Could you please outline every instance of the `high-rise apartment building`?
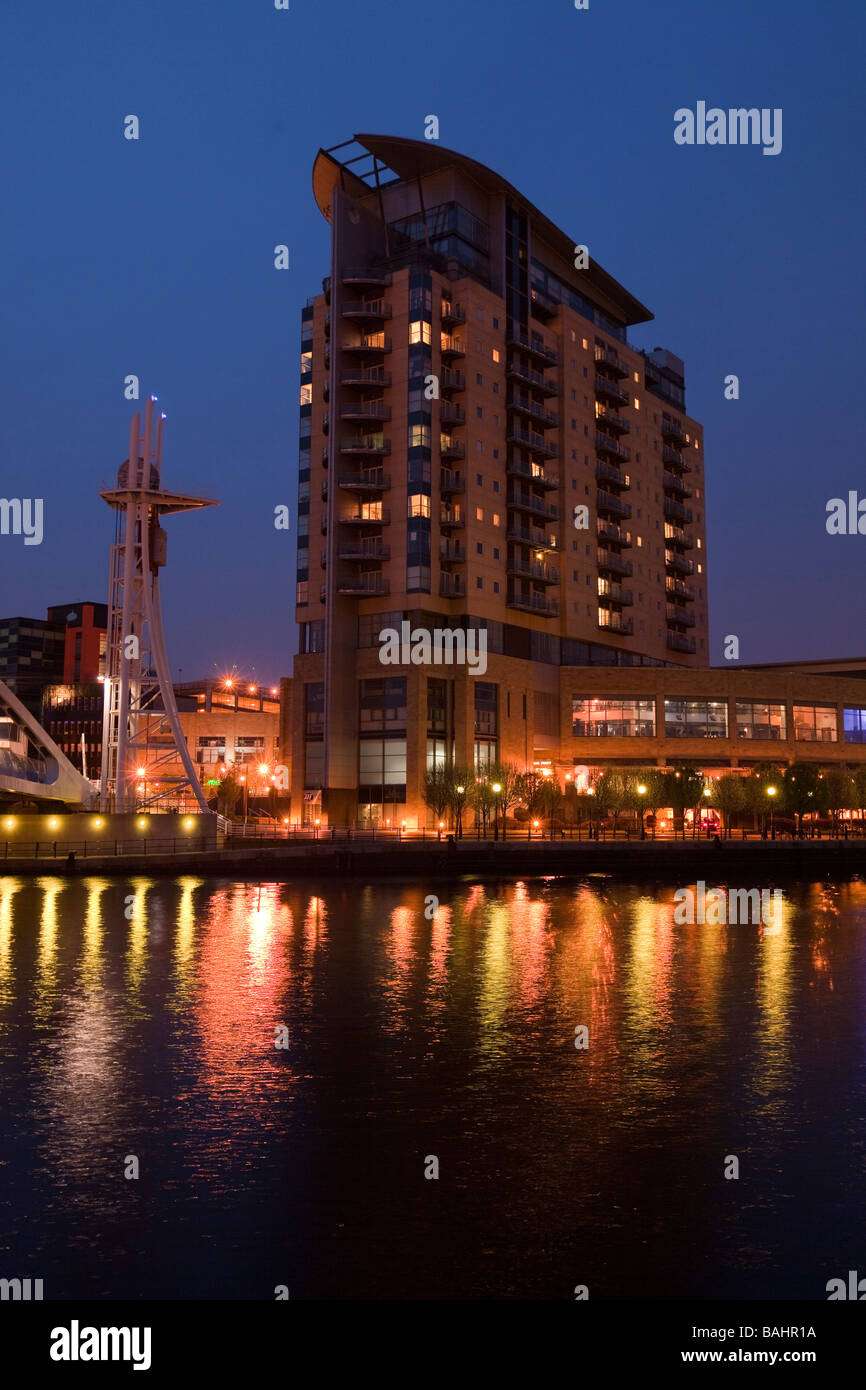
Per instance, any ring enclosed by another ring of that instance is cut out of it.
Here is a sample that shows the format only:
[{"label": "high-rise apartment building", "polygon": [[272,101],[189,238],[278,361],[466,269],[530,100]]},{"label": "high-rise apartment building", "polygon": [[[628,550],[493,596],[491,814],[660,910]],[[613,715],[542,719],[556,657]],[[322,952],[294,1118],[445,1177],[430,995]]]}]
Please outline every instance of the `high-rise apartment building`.
[{"label": "high-rise apartment building", "polygon": [[[433,142],[366,135],[318,155],[312,172],[315,200],[332,227],[331,274],[303,312],[297,594],[301,644],[295,668],[295,788],[303,781],[307,813],[334,821],[424,819],[421,791],[426,769],[448,761],[479,771],[499,760],[548,767],[571,732],[572,709],[562,701],[562,668],[706,665],[708,660],[702,427],[686,414],[684,364],[666,350],[641,351],[628,344],[628,329],[653,315],[606,271],[499,175]],[[486,665],[414,663],[383,664],[382,630],[458,630],[486,643]]]}]

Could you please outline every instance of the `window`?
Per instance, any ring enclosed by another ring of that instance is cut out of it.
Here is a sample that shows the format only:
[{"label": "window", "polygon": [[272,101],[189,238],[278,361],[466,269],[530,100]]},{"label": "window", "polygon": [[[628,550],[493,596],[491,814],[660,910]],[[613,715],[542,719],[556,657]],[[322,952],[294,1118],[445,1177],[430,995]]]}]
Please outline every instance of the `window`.
[{"label": "window", "polygon": [[358,615],[358,648],[365,648],[380,646],[379,632],[385,629],[395,629],[399,634],[404,616],[403,610],[366,614]]},{"label": "window", "polygon": [[844,738],[845,743],[866,743],[866,708],[860,707],[845,707],[843,712]]},{"label": "window", "polygon": [[404,732],[406,728],[406,692],[407,682],[405,677],[382,677],[360,680],[359,701],[359,729],[361,734],[380,732]]},{"label": "window", "polygon": [[837,738],[837,719],[835,706],[829,705],[794,704],[793,712],[795,739],[799,741],[834,742]]},{"label": "window", "polygon": [[494,527],[499,527],[501,523],[500,520],[500,514],[493,513],[492,518],[492,523]]},{"label": "window", "polygon": [[425,494],[411,494],[408,498],[408,506],[407,515],[411,517],[430,517],[431,513],[431,498]]},{"label": "window", "polygon": [[498,688],[496,684],[477,680],[474,685],[474,707],[475,711],[474,726],[476,736],[488,738],[494,738],[498,735],[497,706]]},{"label": "window", "polygon": [[476,520],[482,523],[484,518],[483,509],[479,508],[476,508]]},{"label": "window", "polygon": [[324,728],[324,682],[319,682],[305,684],[304,689],[305,732],[305,738],[319,738],[323,736]]},{"label": "window", "polygon": [[359,744],[359,802],[405,801],[407,750],[406,739],[388,739],[362,739]]},{"label": "window", "polygon": [[207,765],[225,762],[226,754],[226,740],[224,735],[217,736],[202,736],[198,737],[196,760],[198,764]]},{"label": "window", "polygon": [[599,699],[591,699],[574,696],[572,700],[572,732],[574,737],[655,737],[655,713],[654,700],[650,698],[615,697]]},{"label": "window", "polygon": [[264,736],[237,736],[235,740],[235,765],[245,765],[262,760],[264,752]]},{"label": "window", "polygon": [[665,699],[665,737],[716,738],[726,738],[728,733],[727,706],[726,701]]},{"label": "window", "polygon": [[[411,424],[408,430],[408,448],[429,448],[431,444],[431,431],[429,426],[420,424]],[[384,442],[384,438],[378,435],[375,441],[381,446]],[[448,438],[446,436],[442,436],[443,441]]]},{"label": "window", "polygon": [[409,323],[409,340],[410,344],[424,343],[428,345],[431,344],[431,324],[423,320],[416,320]]},{"label": "window", "polygon": [[768,703],[736,700],[737,737],[747,739],[784,740],[786,736],[786,709],[784,703]]},{"label": "window", "polygon": [[492,351],[492,358],[495,363],[499,363],[501,359],[499,349],[494,348]]}]

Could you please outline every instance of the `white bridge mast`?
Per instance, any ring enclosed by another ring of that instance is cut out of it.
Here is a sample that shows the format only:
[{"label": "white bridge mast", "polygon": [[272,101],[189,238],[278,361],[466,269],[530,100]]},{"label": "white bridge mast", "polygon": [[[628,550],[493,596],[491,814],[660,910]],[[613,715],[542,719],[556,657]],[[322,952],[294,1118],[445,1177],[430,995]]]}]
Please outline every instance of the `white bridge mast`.
[{"label": "white bridge mast", "polygon": [[[129,458],[119,469],[116,489],[101,492],[101,496],[117,513],[116,539],[111,551],[101,773],[101,808],[125,813],[135,808],[136,798],[152,805],[188,784],[204,813],[208,807],[180,725],[165,645],[159,589],[159,569],[166,564],[166,534],[159,522],[163,514],[194,510],[216,504],[212,500],[167,492],[162,488],[161,471],[164,413],[154,420],[157,396],[147,398],[143,435],[140,411],[131,422]],[[159,770],[180,761],[186,776],[167,785]],[[147,771],[143,797],[136,797],[137,769],[142,763]],[[161,783],[148,795],[148,783]]]}]

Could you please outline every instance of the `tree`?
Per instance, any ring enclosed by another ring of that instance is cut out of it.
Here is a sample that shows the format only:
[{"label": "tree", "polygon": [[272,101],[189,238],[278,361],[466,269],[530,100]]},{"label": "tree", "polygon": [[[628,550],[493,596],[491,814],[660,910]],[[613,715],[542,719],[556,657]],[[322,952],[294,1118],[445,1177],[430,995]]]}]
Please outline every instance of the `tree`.
[{"label": "tree", "polygon": [[823,799],[832,816],[832,831],[834,835],[839,835],[839,821],[840,813],[846,810],[853,811],[858,805],[856,781],[850,770],[845,765],[823,768]]},{"label": "tree", "polygon": [[448,807],[454,818],[455,833],[458,839],[462,839],[463,829],[462,817],[465,807],[471,803],[472,788],[475,784],[475,772],[469,767],[455,766],[451,770],[448,789]]},{"label": "tree", "polygon": [[534,770],[521,775],[520,802],[525,809],[527,818],[527,838],[531,840],[532,823],[534,819],[542,814],[545,806],[544,793],[548,780]]},{"label": "tree", "polygon": [[541,810],[547,820],[551,838],[553,838],[553,828],[554,820],[563,808],[564,800],[563,792],[557,781],[553,777],[543,779],[543,785],[541,791]]},{"label": "tree", "polygon": [[680,829],[685,840],[685,810],[696,808],[701,801],[704,783],[703,775],[691,765],[672,770],[669,776],[667,789],[675,820],[675,833]]},{"label": "tree", "polygon": [[233,772],[230,772],[221,782],[217,792],[217,803],[221,814],[229,818],[233,815],[234,809],[241,794],[241,788]]},{"label": "tree", "polygon": [[[784,775],[781,769],[774,763],[765,762],[757,765],[748,778],[744,779],[744,808],[757,816],[761,833],[765,836],[766,817],[770,810],[782,799],[781,795],[784,789]],[[775,796],[771,795],[769,788],[775,788]]]},{"label": "tree", "polygon": [[721,775],[712,785],[711,804],[718,810],[721,821],[723,838],[730,838],[733,817],[746,806],[744,779],[736,773],[730,772]]},{"label": "tree", "polygon": [[[521,794],[522,782],[524,775],[515,763],[506,762],[492,764],[487,771],[487,777],[491,790],[492,806],[495,815],[501,815],[503,836],[504,838],[506,819],[509,809],[519,801]],[[501,789],[494,794],[491,788],[497,785]]]},{"label": "tree", "polygon": [[437,826],[444,816],[448,808],[451,797],[451,771],[443,765],[438,764],[426,772],[422,792],[422,798],[425,804],[432,813]]},{"label": "tree", "polygon": [[[652,833],[655,838],[655,825],[659,809],[668,805],[667,775],[665,770],[654,766],[638,770],[630,777],[631,789],[634,799],[634,805],[637,810],[641,829],[643,829],[645,813],[651,813],[653,817]],[[644,788],[643,792],[639,791],[640,786]]]},{"label": "tree", "polygon": [[803,816],[807,814],[811,816],[825,808],[826,803],[823,790],[823,783],[817,765],[810,763],[797,763],[785,770],[783,777],[784,807],[796,817],[798,837],[802,838],[802,830]]}]

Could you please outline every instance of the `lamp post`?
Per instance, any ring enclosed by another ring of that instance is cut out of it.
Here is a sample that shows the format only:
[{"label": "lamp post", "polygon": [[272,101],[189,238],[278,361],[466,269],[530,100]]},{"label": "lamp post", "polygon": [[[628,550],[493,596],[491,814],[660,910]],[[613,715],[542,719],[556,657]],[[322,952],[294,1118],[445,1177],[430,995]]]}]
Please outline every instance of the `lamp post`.
[{"label": "lamp post", "polygon": [[[709,839],[710,833],[710,825],[708,811],[708,807],[705,821],[706,833],[707,838]],[[711,794],[711,788],[705,787],[702,794],[704,798],[710,798]]]},{"label": "lamp post", "polygon": [[465,792],[465,786],[459,785],[455,788],[458,799],[456,809],[456,821],[455,826],[457,838],[462,840],[462,815]]},{"label": "lamp post", "polygon": [[[640,839],[645,841],[644,802],[640,803]],[[638,795],[642,798],[646,796],[648,790],[645,784],[642,783],[637,786]]]},{"label": "lamp post", "polygon": [[[591,840],[593,836],[592,800],[589,801],[589,836]],[[591,798],[595,795],[595,790],[592,786],[587,789],[587,796]]]},{"label": "lamp post", "polygon": [[774,785],[767,788],[767,795],[771,798],[770,803],[770,816],[771,838],[773,841],[775,839],[774,816],[774,799],[777,793],[777,789]]},{"label": "lamp post", "polygon": [[493,836],[495,842],[498,838],[499,797],[502,789],[500,783],[495,783],[490,786],[495,798],[494,805],[494,823],[493,828],[494,832]]}]

